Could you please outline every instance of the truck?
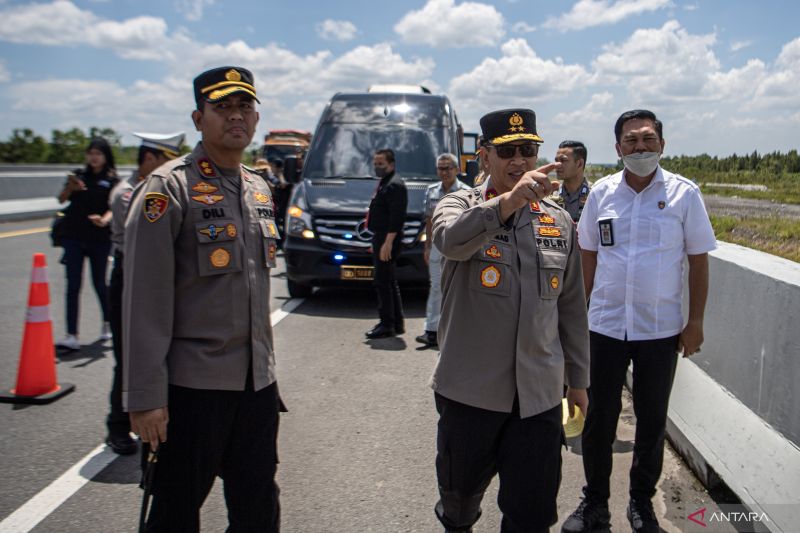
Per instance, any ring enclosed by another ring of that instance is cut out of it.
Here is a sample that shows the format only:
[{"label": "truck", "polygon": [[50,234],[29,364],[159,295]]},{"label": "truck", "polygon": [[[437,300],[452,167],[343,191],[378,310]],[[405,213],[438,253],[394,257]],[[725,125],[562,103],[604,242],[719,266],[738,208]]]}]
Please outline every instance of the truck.
[{"label": "truck", "polygon": [[366,286],[373,279],[371,234],[366,227],[366,214],[378,181],[371,166],[376,149],[391,148],[396,154],[396,174],[405,180],[408,192],[408,205],[402,240],[403,249],[397,263],[397,279],[403,285],[428,286],[428,271],[423,256],[425,236],[424,212],[427,188],[438,182],[436,159],[439,154],[448,152],[460,157],[463,132],[455,111],[448,98],[417,87],[382,86],[362,93],[336,93],[323,110],[302,168],[302,174],[293,190],[286,216],[284,249],[287,271],[288,291],[292,297],[308,297],[315,286],[336,285]]},{"label": "truck", "polygon": [[281,130],[270,130],[265,137],[262,149],[262,157],[268,161],[275,160],[279,160],[283,161],[287,156],[296,156],[302,158],[308,150],[312,137],[311,132],[302,130],[290,129],[283,129]]}]

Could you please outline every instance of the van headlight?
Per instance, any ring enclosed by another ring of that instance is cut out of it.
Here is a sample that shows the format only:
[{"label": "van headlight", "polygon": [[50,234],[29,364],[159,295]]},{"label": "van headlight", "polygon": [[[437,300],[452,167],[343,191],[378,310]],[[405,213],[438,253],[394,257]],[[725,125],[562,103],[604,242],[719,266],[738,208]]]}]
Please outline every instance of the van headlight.
[{"label": "van headlight", "polygon": [[287,233],[292,236],[305,238],[306,239],[313,239],[315,235],[312,229],[311,215],[296,205],[291,205],[287,211]]}]

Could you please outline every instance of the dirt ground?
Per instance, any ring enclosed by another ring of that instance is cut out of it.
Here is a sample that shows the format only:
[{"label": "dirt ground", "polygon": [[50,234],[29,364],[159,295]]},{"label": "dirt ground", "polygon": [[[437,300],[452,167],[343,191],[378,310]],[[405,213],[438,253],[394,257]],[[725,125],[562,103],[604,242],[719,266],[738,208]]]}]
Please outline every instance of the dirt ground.
[{"label": "dirt ground", "polygon": [[709,194],[704,196],[705,202],[710,215],[723,216],[733,216],[739,218],[776,216],[789,218],[795,220],[800,220],[800,205],[779,203],[765,200],[720,196]]}]

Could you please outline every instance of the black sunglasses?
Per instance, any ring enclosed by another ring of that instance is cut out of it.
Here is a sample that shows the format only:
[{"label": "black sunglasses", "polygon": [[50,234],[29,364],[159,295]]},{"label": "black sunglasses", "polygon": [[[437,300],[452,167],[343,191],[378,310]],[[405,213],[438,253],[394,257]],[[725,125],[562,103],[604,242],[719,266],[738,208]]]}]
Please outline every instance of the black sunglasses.
[{"label": "black sunglasses", "polygon": [[526,158],[535,157],[538,153],[538,145],[533,143],[526,143],[528,144],[516,145],[511,145],[507,144],[499,145],[492,145],[496,151],[499,158],[506,159],[510,159],[514,157],[518,148],[522,157]]}]

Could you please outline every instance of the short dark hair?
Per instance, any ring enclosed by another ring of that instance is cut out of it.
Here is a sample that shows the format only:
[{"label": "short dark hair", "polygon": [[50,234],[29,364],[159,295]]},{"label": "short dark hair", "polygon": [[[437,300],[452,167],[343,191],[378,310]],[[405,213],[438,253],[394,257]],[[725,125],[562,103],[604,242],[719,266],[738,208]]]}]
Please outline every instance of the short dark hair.
[{"label": "short dark hair", "polygon": [[388,148],[385,148],[376,150],[375,155],[380,155],[384,156],[388,163],[393,164],[395,163],[395,155],[394,151]]},{"label": "short dark hair", "polygon": [[584,167],[587,160],[587,150],[585,146],[582,142],[578,141],[570,140],[565,140],[559,144],[558,148],[568,148],[572,149],[576,159],[582,159],[584,162]]},{"label": "short dark hair", "polygon": [[614,127],[614,130],[617,143],[620,142],[623,126],[625,122],[634,119],[638,119],[651,120],[653,123],[660,140],[663,140],[663,126],[661,121],[657,119],[656,115],[652,112],[648,110],[639,109],[624,112],[617,120]]},{"label": "short dark hair", "polygon": [[140,146],[138,152],[137,163],[140,167],[144,161],[145,156],[147,153],[151,153],[156,157],[165,156],[164,152],[155,148],[147,146]]}]

